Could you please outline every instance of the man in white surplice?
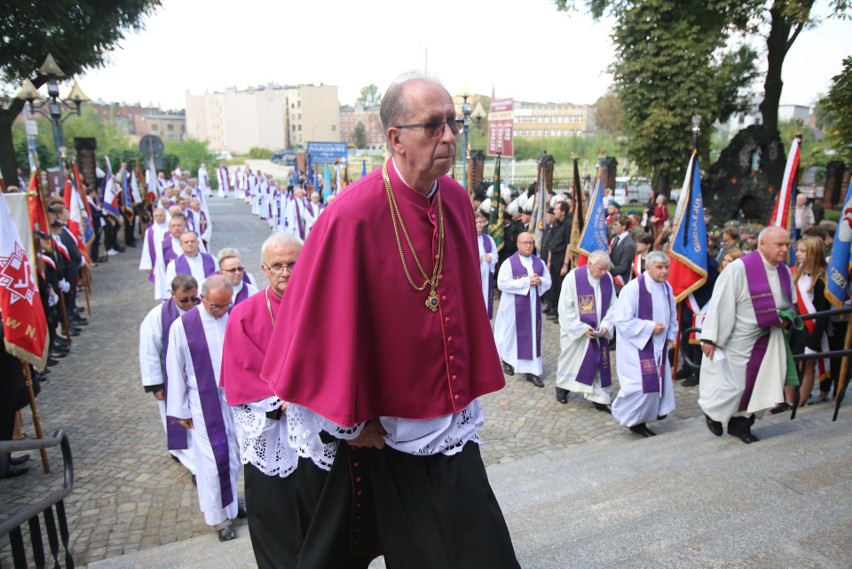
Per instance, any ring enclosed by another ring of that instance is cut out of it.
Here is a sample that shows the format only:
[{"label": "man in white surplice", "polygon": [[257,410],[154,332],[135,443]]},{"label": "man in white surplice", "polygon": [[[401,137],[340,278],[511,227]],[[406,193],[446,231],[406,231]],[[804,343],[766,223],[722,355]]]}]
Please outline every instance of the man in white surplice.
[{"label": "man in white surplice", "polygon": [[526,379],[538,387],[544,386],[540,377],[542,373],[541,338],[542,315],[541,310],[541,297],[551,286],[551,277],[543,262],[533,254],[534,242],[532,234],[524,232],[517,236],[518,251],[503,263],[498,273],[497,286],[503,293],[494,326],[495,341],[506,372],[511,375],[516,372],[528,374]]},{"label": "man in white surplice", "polygon": [[620,424],[645,437],[656,435],[647,427],[646,422],[661,419],[675,409],[672,376],[667,352],[674,347],[678,326],[673,290],[667,282],[670,260],[664,253],[655,251],[649,254],[646,260],[646,271],[639,277],[632,280],[621,290],[614,310],[613,319],[617,331],[616,368],[621,389],[612,405],[612,414]]},{"label": "man in white surplice", "polygon": [[[611,384],[611,365],[608,341],[612,339],[614,329],[613,318],[616,297],[613,279],[609,272],[611,262],[606,251],[595,251],[589,256],[585,270],[581,267],[573,270],[564,278],[558,304],[561,348],[556,377],[556,400],[565,405],[569,391],[583,394],[584,398],[592,402],[596,409],[609,413],[611,400],[608,388]],[[592,342],[597,344],[598,349],[589,354],[589,349]],[[586,283],[578,283],[576,279],[585,279]],[[596,322],[597,326],[591,326],[590,321]],[[589,292],[593,293],[593,298],[589,298]]]},{"label": "man in white surplice", "polygon": [[185,427],[193,430],[193,441],[199,502],[206,524],[217,530],[220,541],[228,541],[238,537],[231,521],[238,516],[245,517],[238,507],[237,486],[241,463],[232,414],[225,401],[223,390],[219,385],[224,337],[231,302],[232,290],[228,281],[219,274],[207,279],[202,288],[201,305],[189,310],[174,322],[169,333],[169,348],[166,361],[168,387],[167,414]]},{"label": "man in white surplice", "polygon": [[163,240],[165,234],[168,230],[168,226],[165,209],[161,207],[156,207],[153,211],[153,223],[146,230],[142,240],[142,254],[140,259],[139,270],[145,270],[149,275],[149,280],[153,281],[157,254],[157,250]]},{"label": "man in white surplice", "polygon": [[[699,398],[698,402],[705,414],[708,428],[718,437],[723,433],[723,422],[728,422],[728,432],[748,444],[758,440],[750,431],[756,415],[784,401],[783,387],[787,371],[786,347],[783,327],[779,318],[768,327],[759,325],[753,301],[762,291],[756,288],[759,280],[768,288],[775,306],[773,316],[780,310],[788,309],[796,305],[796,288],[792,284],[791,272],[783,263],[789,256],[790,235],[781,227],[767,227],[758,235],[758,250],[729,264],[720,274],[714,288],[707,317],[704,321],[701,338],[703,352]],[[747,368],[758,339],[767,334],[765,354],[753,381],[750,395],[744,400],[747,389]]]},{"label": "man in white surplice", "polygon": [[[139,339],[139,356],[142,384],[145,391],[152,394],[157,401],[164,430],[168,437],[169,431],[166,416],[165,377],[164,339],[168,340],[167,336],[175,317],[197,305],[198,285],[194,278],[188,275],[181,275],[172,281],[172,298],[164,303],[160,303],[149,312],[140,324]],[[184,433],[178,433],[186,436],[186,448],[176,448],[169,451],[188,470],[194,475],[195,471],[191,431]],[[185,430],[180,425],[170,427]],[[164,324],[164,316],[167,320]]]}]

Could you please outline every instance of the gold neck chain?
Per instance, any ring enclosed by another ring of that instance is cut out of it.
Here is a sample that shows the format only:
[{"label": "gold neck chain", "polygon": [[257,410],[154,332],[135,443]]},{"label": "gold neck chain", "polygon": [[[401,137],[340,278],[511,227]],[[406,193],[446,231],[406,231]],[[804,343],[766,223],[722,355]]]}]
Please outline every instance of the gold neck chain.
[{"label": "gold neck chain", "polygon": [[[426,273],[416,252],[402,217],[400,210],[390,183],[386,163],[382,171],[389,202],[395,237],[403,268],[408,281],[413,288],[418,291],[424,291],[427,285],[430,287],[430,292],[425,302],[425,306],[434,313],[438,310],[438,302],[437,289],[443,264],[445,239],[444,218],[440,193],[436,196],[439,224],[438,257],[434,263],[431,278]],[[400,227],[423,280],[423,284],[419,286],[414,282],[403,251],[400,235]]]},{"label": "gold neck chain", "polygon": [[269,286],[265,291],[266,303],[267,307],[273,326],[275,326],[276,321],[274,315],[268,293],[269,291]]}]

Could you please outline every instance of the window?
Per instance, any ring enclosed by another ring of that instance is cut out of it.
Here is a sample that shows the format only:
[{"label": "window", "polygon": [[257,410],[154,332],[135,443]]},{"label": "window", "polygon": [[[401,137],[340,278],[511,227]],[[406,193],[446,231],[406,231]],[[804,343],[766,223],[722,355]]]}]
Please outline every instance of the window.
[{"label": "window", "polygon": [[331,125],[331,131],[334,132],[337,130],[337,129],[336,125]]}]

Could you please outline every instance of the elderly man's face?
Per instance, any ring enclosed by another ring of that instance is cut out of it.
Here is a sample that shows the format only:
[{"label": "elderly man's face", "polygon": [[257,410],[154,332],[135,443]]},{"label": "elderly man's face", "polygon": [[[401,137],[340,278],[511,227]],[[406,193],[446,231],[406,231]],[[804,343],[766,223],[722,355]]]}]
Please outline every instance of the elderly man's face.
[{"label": "elderly man's face", "polygon": [[184,232],[186,228],[185,220],[181,218],[175,217],[170,220],[169,225],[169,233],[175,238],[179,238]]},{"label": "elderly man's face", "polygon": [[196,212],[200,211],[201,207],[201,205],[199,201],[192,201],[191,204],[191,209],[195,212]]},{"label": "elderly man's face", "polygon": [[599,263],[589,264],[588,267],[588,271],[590,275],[594,278],[598,279],[602,278],[604,274],[608,272],[610,267],[609,263],[603,262],[597,262]]},{"label": "elderly man's face", "polygon": [[197,255],[199,249],[197,236],[191,232],[183,233],[180,238],[181,247],[185,255],[189,257],[193,257]]},{"label": "elderly man's face", "polygon": [[235,288],[242,280],[244,272],[244,268],[239,258],[235,257],[229,257],[222,260],[220,264],[220,270],[227,280],[228,279]]},{"label": "elderly man's face", "polygon": [[777,230],[772,231],[759,242],[758,248],[768,263],[774,266],[787,260],[789,256],[790,236],[782,229],[777,227]]},{"label": "elderly man's face", "polygon": [[532,234],[528,233],[523,233],[518,236],[517,241],[517,246],[519,254],[522,256],[528,257],[532,255],[534,249],[535,243]]},{"label": "elderly man's face", "polygon": [[268,248],[265,255],[265,262],[261,267],[276,295],[282,296],[287,286],[295,266],[297,258],[301,250],[301,246],[297,244],[279,244]]},{"label": "elderly man's face", "polygon": [[154,220],[157,225],[165,223],[166,218],[165,213],[165,211],[161,209],[156,209],[153,214]]},{"label": "elderly man's face", "polygon": [[649,266],[646,265],[646,272],[655,282],[662,283],[668,280],[670,264],[657,262],[652,264]]},{"label": "elderly man's face", "polygon": [[449,171],[455,161],[457,129],[456,124],[450,125],[456,117],[452,97],[439,85],[423,81],[412,81],[405,86],[403,96],[411,112],[410,116],[401,118],[405,125],[424,124],[428,126],[399,129],[394,128],[401,125],[391,125],[390,130],[396,130],[398,141],[395,150],[411,169],[413,174],[421,179],[435,180]]},{"label": "elderly man's face", "polygon": [[202,294],[201,298],[203,306],[208,313],[217,319],[221,318],[227,314],[231,304],[232,291],[228,288],[223,287],[214,290],[208,293],[206,297]]}]

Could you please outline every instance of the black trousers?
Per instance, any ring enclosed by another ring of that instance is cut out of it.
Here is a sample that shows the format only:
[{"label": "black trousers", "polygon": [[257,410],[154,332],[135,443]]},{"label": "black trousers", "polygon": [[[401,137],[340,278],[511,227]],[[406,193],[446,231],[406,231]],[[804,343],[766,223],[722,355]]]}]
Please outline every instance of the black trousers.
[{"label": "black trousers", "polygon": [[135,244],[136,240],[134,233],[135,222],[136,220],[135,216],[131,219],[129,219],[125,216],[123,220],[124,232],[124,241],[127,246],[131,246]]},{"label": "black trousers", "polygon": [[258,569],[296,568],[300,552],[327,475],[325,471],[318,468],[308,459],[300,458],[297,470],[286,477],[268,476],[251,464],[246,464],[244,469],[247,518],[252,545]]},{"label": "black trousers", "polygon": [[364,449],[354,452],[344,443],[340,443],[333,467],[314,517],[299,566],[303,568],[346,568],[367,567],[363,563],[376,555],[367,553],[371,546],[379,546],[388,569],[429,569],[442,568],[465,569],[519,569],[507,526],[487,478],[478,445],[469,443],[456,455],[413,456],[390,449]]}]

